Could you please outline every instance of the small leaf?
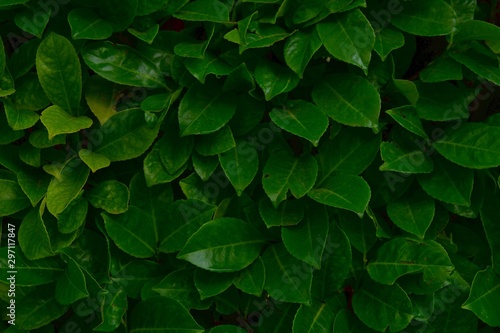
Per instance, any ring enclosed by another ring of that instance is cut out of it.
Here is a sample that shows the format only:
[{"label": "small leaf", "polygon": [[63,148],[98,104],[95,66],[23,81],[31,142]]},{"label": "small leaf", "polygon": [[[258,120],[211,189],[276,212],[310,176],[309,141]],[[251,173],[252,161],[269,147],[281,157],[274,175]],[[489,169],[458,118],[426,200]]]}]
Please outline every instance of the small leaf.
[{"label": "small leaf", "polygon": [[310,306],[306,306],[302,304],[296,314],[293,322],[293,326],[292,333],[313,332],[318,332],[325,331],[325,329],[330,329],[333,325],[335,317],[335,313],[332,307],[326,303],[321,303],[315,300]]},{"label": "small leaf", "polygon": [[117,329],[121,324],[124,315],[127,309],[128,305],[127,297],[123,289],[118,286],[116,282],[111,283],[113,284],[108,284],[105,289],[100,290],[98,294],[99,303],[100,309],[101,323],[92,330],[109,332]]},{"label": "small leaf", "polygon": [[200,155],[205,156],[209,156],[221,154],[235,147],[236,145],[233,135],[229,126],[225,126],[218,131],[214,133],[198,137],[196,143],[196,150]]},{"label": "small leaf", "polygon": [[294,156],[288,151],[279,151],[271,156],[264,167],[262,182],[265,192],[271,200],[275,208],[283,201],[287,198],[289,189],[297,200],[307,194],[312,188],[316,180],[318,167],[316,162],[312,156],[308,155],[298,158]]},{"label": "small leaf", "polygon": [[81,149],[78,153],[78,154],[81,159],[92,171],[94,173],[99,170],[105,168],[109,166],[111,162],[106,156],[96,153],[92,152],[91,150],[85,149]]},{"label": "small leaf", "polygon": [[234,285],[239,289],[244,292],[259,297],[262,293],[266,276],[265,271],[265,267],[261,257],[258,257],[253,263],[239,272],[237,277],[233,281]]},{"label": "small leaf", "polygon": [[313,104],[305,101],[299,100],[296,101],[288,100],[286,104],[282,109],[278,108],[273,109],[269,115],[274,123],[285,130],[308,140],[315,146],[316,146],[329,125],[328,118],[322,111]]},{"label": "small leaf", "polygon": [[216,273],[201,269],[196,269],[194,276],[194,282],[197,289],[200,295],[201,300],[218,295],[223,292],[231,286],[235,277],[234,273]]},{"label": "small leaf", "polygon": [[279,204],[277,208],[275,208],[270,200],[264,198],[259,201],[259,211],[263,220],[268,228],[279,226],[290,226],[298,224],[304,217],[304,208],[302,204],[298,201],[286,200]]},{"label": "small leaf", "polygon": [[402,229],[415,235],[422,240],[434,217],[435,207],[435,201],[422,191],[417,192],[414,192],[410,195],[406,195],[396,201],[390,202],[387,206],[387,213],[393,222]]},{"label": "small leaf", "polygon": [[74,133],[79,131],[83,129],[89,128],[93,123],[91,119],[87,117],[83,116],[79,117],[74,117],[69,114],[63,109],[55,104],[44,110],[40,118],[41,121],[47,129],[49,134],[49,139],[51,139],[55,136],[59,134],[65,134]]},{"label": "small leaf", "polygon": [[376,31],[374,49],[380,57],[382,61],[385,61],[389,54],[396,49],[397,49],[405,45],[405,39],[403,34],[399,31],[388,26],[379,31]]},{"label": "small leaf", "polygon": [[102,126],[112,115],[116,114],[116,106],[120,92],[124,87],[115,83],[108,81],[97,75],[93,75],[87,82],[85,89],[85,98],[88,105],[93,114],[96,116]]},{"label": "small leaf", "polygon": [[3,191],[0,191],[0,216],[8,216],[30,206],[30,202],[28,198],[23,191],[17,182],[11,180],[5,179],[0,179],[0,187]]},{"label": "small leaf", "polygon": [[425,153],[418,149],[411,150],[409,147],[398,147],[398,145],[393,142],[383,142],[380,147],[381,158],[385,163],[378,168],[382,171],[395,171],[400,173],[411,174],[421,173],[428,174],[432,172],[434,168],[433,162]]},{"label": "small leaf", "polygon": [[428,137],[419,118],[418,119],[417,113],[415,107],[411,106],[403,106],[395,109],[387,110],[386,113],[388,114],[397,122],[403,127],[409,131],[425,139],[429,138]]},{"label": "small leaf", "polygon": [[113,29],[112,25],[92,11],[82,8],[75,8],[68,15],[68,21],[71,28],[72,38],[76,40],[81,39],[99,40],[108,38],[113,34]]},{"label": "small leaf", "polygon": [[161,160],[168,173],[173,174],[176,172],[187,162],[191,155],[194,145],[194,137],[179,137],[178,133],[171,128],[169,128],[155,146],[158,146]]},{"label": "small leaf", "polygon": [[127,186],[114,180],[101,181],[96,187],[90,189],[87,193],[87,197],[92,206],[102,209],[111,214],[120,214],[126,212],[128,208],[129,199],[130,195]]},{"label": "small leaf", "polygon": [[371,191],[369,186],[363,178],[351,175],[344,175],[340,176],[331,177],[325,180],[319,188],[312,189],[308,194],[309,197],[318,202],[329,206],[349,210],[354,212],[361,216],[367,208],[371,195]]},{"label": "small leaf", "polygon": [[40,212],[38,208],[33,208],[24,218],[19,229],[19,244],[27,259],[34,260],[49,257],[54,255],[51,245],[51,241]]},{"label": "small leaf", "polygon": [[235,189],[238,196],[241,196],[246,187],[248,187],[255,177],[258,171],[259,161],[256,149],[245,141],[238,141],[235,146],[226,152],[219,155],[220,164],[225,174]]},{"label": "small leaf", "polygon": [[299,77],[287,67],[267,61],[261,61],[254,70],[254,76],[257,83],[264,92],[266,101],[270,100],[276,96],[283,93],[289,92],[295,88],[299,82]]}]

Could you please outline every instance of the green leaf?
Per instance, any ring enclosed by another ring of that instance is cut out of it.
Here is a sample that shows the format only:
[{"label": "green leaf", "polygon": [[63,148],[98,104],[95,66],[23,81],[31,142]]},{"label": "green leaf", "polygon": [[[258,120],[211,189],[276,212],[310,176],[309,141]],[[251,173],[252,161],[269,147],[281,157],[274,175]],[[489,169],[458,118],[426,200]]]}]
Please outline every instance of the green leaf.
[{"label": "green leaf", "polygon": [[412,1],[403,3],[404,9],[399,13],[391,18],[391,24],[404,31],[415,35],[426,36],[437,36],[450,34],[455,28],[457,21],[457,17],[455,12],[451,6],[446,1],[440,0],[423,0],[416,2]]},{"label": "green leaf", "polygon": [[124,290],[128,297],[136,299],[141,299],[141,290],[145,284],[157,278],[162,278],[165,274],[165,269],[160,264],[147,260],[135,260],[128,263],[122,267],[113,275],[112,280],[115,282]]},{"label": "green leaf", "polygon": [[378,250],[376,258],[369,263],[367,267],[369,273],[372,279],[380,283],[391,285],[400,277],[407,274],[422,273],[423,281],[429,284],[443,282],[447,279],[454,268],[445,250],[441,245],[434,241],[419,241],[402,238],[395,238],[383,244]]},{"label": "green leaf", "polygon": [[385,111],[398,123],[403,127],[409,131],[425,139],[429,138],[428,137],[419,118],[418,119],[417,113],[415,107],[411,106],[404,106],[393,109]]},{"label": "green leaf", "polygon": [[144,332],[158,330],[173,331],[183,331],[193,333],[203,333],[204,329],[198,325],[189,312],[182,304],[172,298],[156,296],[148,299],[137,304],[131,313],[129,321],[130,328],[130,332]]},{"label": "green leaf", "polygon": [[462,65],[449,56],[445,56],[438,58],[432,62],[424,69],[420,73],[420,78],[422,82],[430,83],[447,81],[454,80],[462,80],[463,78]]},{"label": "green leaf", "polygon": [[358,176],[350,175],[344,175],[340,176],[334,176],[326,179],[319,188],[312,189],[308,194],[309,197],[318,202],[329,206],[349,210],[354,212],[361,216],[363,214],[367,207],[371,197],[371,191],[369,186],[364,179]]},{"label": "green leaf", "polygon": [[202,156],[198,153],[194,152],[191,156],[193,167],[195,171],[201,179],[203,181],[208,181],[213,174],[216,169],[219,165],[219,160],[218,156]]},{"label": "green leaf", "polygon": [[[47,257],[42,259],[32,260],[27,259],[23,253],[23,251],[16,251],[16,272],[17,270],[16,283],[17,286],[32,286],[45,285],[58,280],[60,275],[64,270],[62,267],[58,257]],[[4,283],[11,283],[7,278],[10,275],[6,272],[11,270],[8,267],[8,247],[2,247],[0,250],[1,257],[0,258],[0,280]]]},{"label": "green leaf", "polygon": [[198,137],[196,143],[196,150],[200,155],[205,156],[209,156],[221,154],[235,147],[236,145],[230,126],[225,126],[218,131],[214,133]]},{"label": "green leaf", "polygon": [[120,161],[134,158],[143,154],[151,145],[155,139],[159,129],[157,126],[151,130],[144,119],[144,111],[137,109],[129,109],[131,110],[121,111],[107,121],[100,129],[102,136],[102,141],[93,151],[106,157],[111,161]]},{"label": "green leaf", "polygon": [[422,151],[418,149],[410,150],[412,148],[400,146],[393,142],[383,142],[380,147],[381,157],[384,162],[384,164],[380,166],[380,171],[394,171],[407,174],[412,174],[419,173],[428,174],[432,172],[434,168],[433,161]]},{"label": "green leaf", "polygon": [[79,150],[78,154],[81,159],[91,170],[94,173],[99,170],[105,168],[109,166],[111,162],[106,156],[96,153],[95,153],[88,149],[83,149]]},{"label": "green leaf", "polygon": [[137,258],[146,258],[151,257],[156,254],[157,239],[155,226],[151,217],[145,214],[143,210],[137,207],[131,205],[128,210],[124,213],[112,218],[106,213],[101,214],[104,219],[106,230],[110,237],[121,250]]},{"label": "green leaf", "polygon": [[133,28],[130,28],[126,30],[139,39],[149,44],[152,44],[159,31],[160,26],[157,24],[152,24],[148,29],[140,31]]},{"label": "green leaf", "polygon": [[119,84],[149,88],[165,87],[165,83],[161,73],[153,62],[143,56],[135,50],[125,45],[115,45],[108,41],[96,42],[86,45],[81,51],[83,59],[88,67],[107,80]]},{"label": "green leaf", "polygon": [[499,314],[500,304],[500,278],[491,267],[487,267],[487,268],[477,273],[472,284],[469,297],[462,306],[462,308],[469,310],[475,313],[482,321],[491,326],[500,326],[500,318]]},{"label": "green leaf", "polygon": [[32,208],[25,216],[19,229],[19,244],[26,258],[33,260],[49,257],[54,255],[51,245],[51,241],[39,209],[37,208]]},{"label": "green leaf", "polygon": [[474,181],[474,171],[470,169],[461,167],[439,156],[434,156],[434,169],[432,173],[427,175],[419,175],[418,181],[421,186],[430,196],[447,203],[465,206],[470,206],[471,202],[471,197]]},{"label": "green leaf", "polygon": [[264,288],[265,278],[266,278],[265,267],[261,257],[258,257],[253,263],[239,272],[237,277],[233,280],[234,285],[239,289],[244,292],[258,297],[261,295]]},{"label": "green leaf", "polygon": [[388,328],[392,332],[397,332],[403,330],[409,324],[413,317],[413,311],[411,301],[402,288],[397,285],[389,286],[381,285],[370,280],[366,279],[364,284],[354,294],[352,300],[352,305],[354,312],[363,323],[374,330],[381,332],[385,332]]},{"label": "green leaf", "polygon": [[264,198],[259,201],[259,210],[260,214],[266,225],[268,229],[269,228],[277,226],[292,226],[298,224],[304,217],[304,207],[299,201],[291,200],[286,200],[279,204],[277,208],[275,208],[270,200]]},{"label": "green leaf", "polygon": [[178,251],[182,249],[190,237],[203,225],[211,220],[216,208],[216,207],[195,199],[189,199],[187,200],[178,200],[171,204],[168,208],[166,215],[169,221],[160,234],[160,243],[159,247],[161,252],[170,253]]},{"label": "green leaf", "polygon": [[30,206],[30,202],[28,198],[23,191],[17,182],[11,180],[5,179],[0,179],[0,187],[3,191],[0,191],[0,216],[7,216],[15,213],[21,210]]},{"label": "green leaf", "polygon": [[80,197],[71,202],[68,206],[63,212],[59,214],[57,222],[58,231],[65,234],[69,234],[74,232],[78,229],[85,224],[88,210],[88,202],[84,198]]},{"label": "green leaf", "polygon": [[61,277],[58,281],[56,287],[55,293],[55,297],[58,302],[63,305],[69,305],[81,299],[89,296],[88,290],[87,290],[85,277],[82,271],[76,262],[72,259],[68,259],[68,265],[65,270]]},{"label": "green leaf", "polygon": [[499,224],[497,222],[497,213],[500,202],[500,195],[497,193],[493,194],[485,191],[485,195],[483,203],[481,207],[480,213],[482,223],[486,237],[488,241],[492,256],[492,265],[498,275],[500,271],[500,241],[497,236],[500,230]]},{"label": "green leaf", "polygon": [[168,173],[173,174],[177,171],[187,162],[191,155],[194,145],[194,136],[186,137],[179,137],[178,133],[172,129],[166,131],[163,136],[158,142],[160,158]]},{"label": "green leaf", "polygon": [[493,24],[487,22],[476,20],[470,20],[463,23],[457,26],[458,31],[453,38],[453,42],[456,43],[465,41],[480,40],[496,40],[500,39],[500,28]]},{"label": "green leaf", "polygon": [[[336,224],[331,224],[330,230],[324,246],[324,251],[321,260],[321,269],[314,271],[312,290],[313,297],[319,300],[326,300],[338,294],[338,290],[342,288],[350,270],[352,259],[352,252],[348,237]],[[318,240],[325,236],[321,235]]]},{"label": "green leaf", "polygon": [[150,187],[159,184],[167,183],[171,182],[177,178],[185,171],[187,167],[187,163],[180,167],[176,172],[172,174],[168,173],[167,169],[161,160],[160,147],[161,138],[159,141],[157,141],[149,153],[145,158],[144,161],[143,169],[147,186]]},{"label": "green leaf", "polygon": [[265,289],[271,297],[281,302],[300,303],[310,305],[311,299],[312,267],[291,255],[286,249],[283,244],[279,243],[269,246],[262,256],[262,259],[264,263],[266,272]]},{"label": "green leaf", "polygon": [[14,17],[14,21],[17,26],[22,30],[37,37],[38,38],[42,38],[45,29],[49,21],[51,16],[56,15],[53,14],[51,9],[46,7],[44,8],[39,4],[33,5],[21,11]]},{"label": "green leaf", "polygon": [[336,14],[335,18],[327,21],[323,21],[316,26],[320,39],[327,50],[331,55],[340,60],[357,66],[366,72],[371,59],[371,52],[375,44],[375,34],[371,25],[363,13],[358,9]]},{"label": "green leaf", "polygon": [[418,85],[419,99],[416,106],[418,115],[419,118],[427,120],[442,121],[457,119],[468,118],[469,116],[468,106],[475,96],[472,96],[464,90],[459,88],[448,82],[441,82],[443,83],[429,84],[422,84]]},{"label": "green leaf", "polygon": [[327,211],[325,206],[315,205],[310,205],[306,212],[305,217],[298,225],[281,228],[281,237],[286,248],[292,255],[317,269],[321,268],[321,262],[326,240],[324,236],[328,234],[329,230],[329,223]]},{"label": "green leaf", "polygon": [[153,287],[153,290],[162,296],[172,298],[178,301],[188,309],[207,309],[212,302],[212,300],[200,301],[200,295],[194,283],[194,275],[195,269],[191,267],[186,269],[179,269],[174,271],[169,274],[158,284]]},{"label": "green leaf", "polygon": [[191,2],[184,6],[179,10],[175,12],[174,17],[182,20],[191,21],[200,21],[222,23],[229,21],[229,13],[228,8],[225,4],[220,1],[216,0],[195,0],[197,1]]},{"label": "green leaf", "polygon": [[376,31],[374,49],[380,57],[382,61],[385,61],[389,54],[396,49],[400,48],[405,45],[405,40],[404,36],[401,32],[390,27],[386,25],[381,31]]},{"label": "green leaf", "polygon": [[54,289],[51,285],[51,287],[38,288],[29,294],[29,297],[24,297],[17,303],[16,301],[16,325],[19,329],[28,331],[40,328],[52,322],[60,317],[68,310],[68,306],[61,305],[56,300],[54,294]]},{"label": "green leaf", "polygon": [[230,93],[224,92],[220,84],[216,81],[205,85],[197,84],[190,87],[180,103],[178,116],[180,131],[180,135],[184,136],[196,134],[206,134],[214,132],[223,127],[233,116],[235,112],[235,96]]},{"label": "green leaf", "polygon": [[361,253],[366,254],[375,244],[377,240],[376,229],[372,219],[366,213],[362,218],[348,211],[341,211],[339,214],[340,229],[344,231],[349,240],[350,244]]},{"label": "green leaf", "polygon": [[129,199],[130,195],[127,186],[124,184],[114,180],[101,181],[96,187],[94,187],[88,191],[87,197],[92,206],[103,209],[105,211],[111,214],[120,214],[126,212],[128,208]]},{"label": "green leaf", "polygon": [[71,28],[72,38],[76,40],[81,39],[100,40],[109,38],[113,32],[113,28],[111,24],[106,21],[94,12],[90,10],[82,8],[75,8],[68,15],[68,21]]},{"label": "green leaf", "polygon": [[96,116],[102,126],[112,115],[116,114],[116,106],[118,97],[120,92],[124,87],[112,82],[108,81],[97,75],[93,75],[87,82],[85,89],[85,98],[88,105],[93,114]]},{"label": "green leaf", "polygon": [[322,43],[318,35],[317,30],[314,30],[310,33],[306,33],[298,31],[288,38],[285,43],[284,54],[285,60],[287,64],[302,80],[303,74],[309,62],[322,45]]},{"label": "green leaf", "polygon": [[468,168],[481,169],[495,167],[500,165],[500,127],[491,126],[481,123],[463,123],[459,128],[455,129],[452,127],[445,130],[441,139],[437,140],[434,144],[435,149],[442,155],[449,160],[457,164]]},{"label": "green leaf", "polygon": [[59,106],[72,115],[77,115],[79,111],[82,88],[82,78],[80,62],[72,43],[64,37],[51,32],[43,41],[38,48],[36,55],[36,67],[38,76],[41,86],[52,103]]},{"label": "green leaf", "polygon": [[235,189],[238,196],[241,196],[246,187],[251,184],[257,173],[259,165],[259,161],[256,149],[247,142],[238,140],[235,146],[226,152],[219,155],[219,162],[225,174]]},{"label": "green leaf", "polygon": [[496,84],[496,85],[500,85],[500,68],[498,68],[498,64],[497,57],[492,53],[488,55],[475,51],[472,48],[462,53],[452,53],[450,54],[453,59],[465,66],[480,76]]},{"label": "green leaf", "polygon": [[298,199],[307,194],[312,188],[316,180],[318,166],[314,158],[310,155],[306,155],[299,158],[286,151],[279,151],[271,156],[264,167],[262,179],[263,188],[276,209],[282,201],[286,200],[289,189],[294,197]]},{"label": "green leaf", "polygon": [[235,273],[216,273],[201,269],[196,269],[194,276],[194,282],[197,289],[199,293],[201,300],[203,300],[213,296],[215,296],[223,292],[231,286],[235,277]]},{"label": "green leaf", "polygon": [[194,58],[186,59],[185,62],[186,67],[191,74],[203,84],[205,84],[205,79],[208,74],[213,74],[218,77],[227,75],[233,71],[233,67],[232,67],[220,58],[215,56],[210,53],[204,54],[204,58],[200,59]]},{"label": "green leaf", "polygon": [[75,117],[69,114],[62,108],[56,105],[54,105],[44,110],[40,118],[41,121],[47,129],[49,134],[49,139],[51,139],[55,136],[59,134],[65,134],[78,132],[82,129],[89,128],[93,123],[91,119],[85,116]]},{"label": "green leaf", "polygon": [[100,309],[101,323],[93,329],[96,331],[103,331],[107,332],[115,330],[120,326],[128,306],[127,297],[123,289],[119,288],[116,282],[111,283],[113,284],[108,284],[105,289],[100,290],[97,297],[98,297]]},{"label": "green leaf", "polygon": [[87,181],[90,169],[80,160],[74,159],[66,162],[62,167],[60,171],[60,177],[58,178],[54,177],[50,183],[47,192],[47,207],[50,213],[56,217],[65,210],[68,205],[77,197]]},{"label": "green leaf", "polygon": [[4,0],[0,5],[1,6],[10,6],[19,4],[23,4],[29,1],[30,0]]},{"label": "green leaf", "polygon": [[349,126],[356,126],[367,127],[377,129],[381,105],[380,95],[372,84],[365,79],[359,76],[351,74],[336,74],[323,79],[314,87],[312,94],[313,101],[317,104],[319,108],[329,116],[336,121]]},{"label": "green leaf", "polygon": [[5,101],[4,106],[5,113],[7,118],[8,125],[14,130],[21,130],[29,128],[33,126],[37,123],[39,118],[40,118],[38,114],[32,111],[21,109],[15,105]]},{"label": "green leaf", "polygon": [[395,201],[391,202],[387,205],[387,214],[396,225],[403,230],[415,235],[422,240],[434,217],[435,207],[435,201],[423,191],[418,191],[408,195],[408,194]]},{"label": "green leaf", "polygon": [[258,256],[265,240],[261,234],[249,224],[239,219],[231,218],[218,218],[201,226],[201,228],[189,238],[186,244],[177,256],[180,259],[186,260],[199,267],[205,269],[215,272],[230,272],[240,270],[250,265]]},{"label": "green leaf", "polygon": [[292,333],[313,332],[322,332],[326,330],[330,330],[333,325],[335,317],[335,313],[333,308],[328,304],[315,301],[309,306],[302,304],[296,314],[293,322],[293,326]]},{"label": "green leaf", "polygon": [[268,101],[280,94],[289,92],[295,88],[299,82],[299,77],[287,67],[267,61],[261,61],[254,70],[254,76],[257,83],[264,92],[266,101]]},{"label": "green leaf", "polygon": [[361,128],[343,127],[334,138],[324,142],[319,148],[319,153],[316,157],[319,167],[317,185],[320,185],[329,177],[336,174],[347,174],[358,175],[366,169],[371,164],[378,152],[381,141],[381,135],[374,135],[372,131],[368,129]]},{"label": "green leaf", "polygon": [[302,100],[295,100],[297,101],[288,100],[286,104],[281,108],[274,108],[269,115],[273,122],[281,128],[287,131],[310,141],[315,146],[316,146],[329,125],[328,118],[320,109],[313,104]]},{"label": "green leaf", "polygon": [[253,48],[262,48],[270,46],[286,38],[292,34],[285,30],[279,26],[272,24],[259,24],[256,28],[254,32],[247,32],[245,36],[245,40],[242,40],[238,29],[235,29],[227,33],[224,38],[230,41],[240,45],[239,49],[239,53],[242,54],[246,50]]},{"label": "green leaf", "polygon": [[138,5],[138,0],[110,0],[98,3],[99,11],[100,15],[113,25],[113,30],[116,32],[125,30],[133,21],[137,13]]},{"label": "green leaf", "polygon": [[204,59],[206,50],[213,36],[215,29],[215,24],[206,24],[205,27],[206,39],[201,42],[195,41],[197,42],[181,42],[174,46],[174,50],[175,54],[187,58],[193,58]]}]

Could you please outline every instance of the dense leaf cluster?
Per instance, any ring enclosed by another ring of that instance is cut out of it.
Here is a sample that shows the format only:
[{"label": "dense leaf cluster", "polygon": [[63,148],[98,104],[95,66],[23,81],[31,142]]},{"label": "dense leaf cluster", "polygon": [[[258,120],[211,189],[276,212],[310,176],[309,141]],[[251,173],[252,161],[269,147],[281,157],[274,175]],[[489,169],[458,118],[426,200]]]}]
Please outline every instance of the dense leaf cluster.
[{"label": "dense leaf cluster", "polygon": [[[495,0],[1,0],[0,5],[0,100],[0,216],[3,236],[0,251],[0,305],[5,332],[255,332],[491,332],[500,325],[500,121],[498,89],[500,82],[500,28],[496,25],[500,2]],[[16,270],[15,322],[8,316],[10,272]],[[16,241],[14,264],[7,244]]]}]

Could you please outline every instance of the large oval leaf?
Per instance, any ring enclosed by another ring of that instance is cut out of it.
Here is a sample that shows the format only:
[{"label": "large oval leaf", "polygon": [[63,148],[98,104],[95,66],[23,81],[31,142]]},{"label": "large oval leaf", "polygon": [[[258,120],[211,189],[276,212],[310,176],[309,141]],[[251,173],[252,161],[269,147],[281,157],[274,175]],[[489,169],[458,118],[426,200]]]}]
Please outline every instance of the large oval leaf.
[{"label": "large oval leaf", "polygon": [[113,82],[126,85],[151,88],[157,88],[166,85],[160,71],[151,61],[141,55],[135,50],[129,47],[122,45],[115,45],[108,41],[105,42],[95,42],[84,47],[81,52],[85,63],[95,72],[106,79]]},{"label": "large oval leaf", "polygon": [[448,128],[445,132],[441,139],[435,142],[434,146],[438,152],[449,160],[462,166],[475,169],[482,169],[495,167],[500,165],[500,127],[490,126],[480,123],[463,123],[458,129]]},{"label": "large oval leaf", "polygon": [[186,260],[197,266],[211,271],[220,272],[228,272],[241,270],[251,264],[258,256],[265,240],[261,234],[249,224],[241,220],[233,218],[219,218],[205,224],[188,240],[186,244],[177,256],[178,258]]},{"label": "large oval leaf", "polygon": [[489,267],[477,273],[472,284],[469,297],[462,306],[462,308],[472,311],[484,322],[491,326],[500,326],[500,278],[491,267]]},{"label": "large oval leaf", "polygon": [[47,96],[53,104],[58,105],[68,112],[74,115],[78,114],[79,107],[82,89],[82,78],[80,62],[73,45],[65,38],[52,32],[43,40],[38,49],[36,55],[36,67],[39,80]]},{"label": "large oval leaf", "polygon": [[381,105],[380,95],[372,84],[365,79],[359,76],[351,74],[335,74],[320,81],[314,88],[312,93],[312,97],[314,101],[320,108],[324,112],[336,121],[346,125],[366,127],[377,129]]}]

